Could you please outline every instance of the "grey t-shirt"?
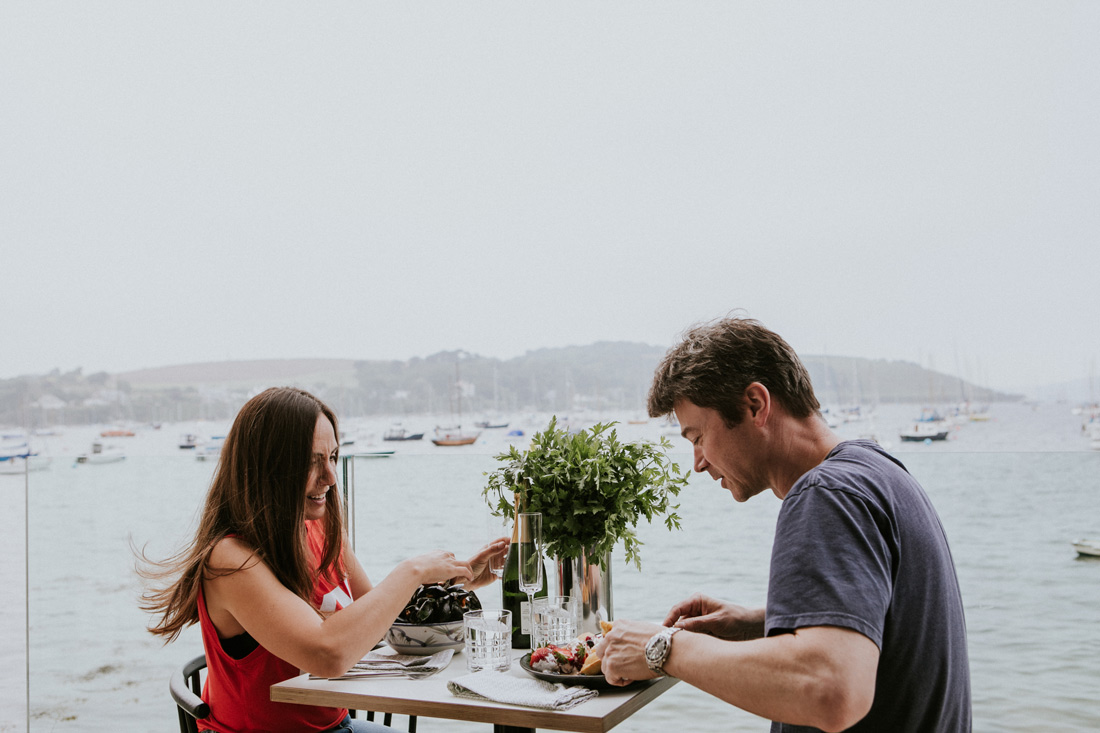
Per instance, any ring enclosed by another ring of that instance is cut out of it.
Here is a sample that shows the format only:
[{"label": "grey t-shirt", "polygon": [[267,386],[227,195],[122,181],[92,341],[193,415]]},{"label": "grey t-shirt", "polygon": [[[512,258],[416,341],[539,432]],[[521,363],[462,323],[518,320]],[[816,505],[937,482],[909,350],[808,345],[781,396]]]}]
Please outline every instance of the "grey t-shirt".
[{"label": "grey t-shirt", "polygon": [[[847,441],[837,446],[822,463],[801,477],[781,503],[772,553],[766,616],[767,636],[813,626],[836,626],[855,630],[872,640],[880,649],[874,701],[867,716],[849,730],[925,733],[971,731],[970,677],[964,613],[954,566],[943,527],[926,493],[901,464],[871,441]],[[775,723],[771,731],[788,733],[815,729]]]}]

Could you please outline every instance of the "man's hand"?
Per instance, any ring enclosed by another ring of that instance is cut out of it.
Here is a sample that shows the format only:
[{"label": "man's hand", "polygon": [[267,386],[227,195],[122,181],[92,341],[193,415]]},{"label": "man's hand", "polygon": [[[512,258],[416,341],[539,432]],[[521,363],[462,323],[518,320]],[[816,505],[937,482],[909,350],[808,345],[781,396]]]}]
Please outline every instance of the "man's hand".
[{"label": "man's hand", "polygon": [[764,637],[764,609],[751,609],[724,601],[720,601],[700,593],[696,593],[688,599],[677,604],[670,610],[664,622],[665,626],[676,626],[688,631],[703,633],[723,639],[734,641],[744,641]]},{"label": "man's hand", "polygon": [[602,671],[609,684],[620,686],[626,685],[636,680],[650,679],[656,676],[648,667],[644,654],[646,644],[652,636],[662,630],[662,626],[648,622],[621,620],[616,619],[613,627],[597,644],[593,651],[600,658]]}]

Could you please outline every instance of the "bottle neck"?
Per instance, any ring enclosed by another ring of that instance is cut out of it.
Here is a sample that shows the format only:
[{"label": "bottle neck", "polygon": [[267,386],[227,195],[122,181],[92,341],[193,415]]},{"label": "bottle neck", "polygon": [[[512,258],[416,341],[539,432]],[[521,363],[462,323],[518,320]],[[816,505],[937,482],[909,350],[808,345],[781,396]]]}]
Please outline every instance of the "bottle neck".
[{"label": "bottle neck", "polygon": [[522,492],[517,489],[514,493],[514,504],[513,527],[512,535],[511,539],[512,543],[528,542],[531,540],[526,536],[527,532],[521,530],[519,519],[520,514],[526,510],[526,504],[522,497]]}]

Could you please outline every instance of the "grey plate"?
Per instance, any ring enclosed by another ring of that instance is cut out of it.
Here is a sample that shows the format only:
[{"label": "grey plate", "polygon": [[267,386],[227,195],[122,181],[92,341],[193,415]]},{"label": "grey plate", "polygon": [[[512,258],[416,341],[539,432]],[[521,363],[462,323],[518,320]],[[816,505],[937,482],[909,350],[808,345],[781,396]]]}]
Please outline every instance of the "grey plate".
[{"label": "grey plate", "polygon": [[619,686],[611,685],[602,674],[597,675],[563,674],[545,672],[533,669],[530,664],[531,653],[529,652],[520,659],[520,666],[526,672],[539,679],[550,682],[584,686],[599,689],[626,689],[642,682],[637,681],[625,686]]}]

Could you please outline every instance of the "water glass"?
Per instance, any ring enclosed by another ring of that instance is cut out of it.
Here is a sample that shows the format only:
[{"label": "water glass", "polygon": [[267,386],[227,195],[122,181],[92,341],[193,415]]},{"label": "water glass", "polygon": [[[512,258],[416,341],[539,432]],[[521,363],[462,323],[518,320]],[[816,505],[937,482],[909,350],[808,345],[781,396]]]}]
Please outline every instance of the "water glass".
[{"label": "water glass", "polygon": [[474,672],[484,669],[507,671],[511,663],[511,635],[512,629],[511,610],[482,610],[468,611],[464,615],[464,627],[465,649],[468,670]]},{"label": "water glass", "polygon": [[578,626],[576,607],[569,596],[549,596],[544,598],[536,598],[533,607],[533,648],[548,646],[568,646],[577,638]]},{"label": "water glass", "polygon": [[[510,533],[510,525],[506,517],[500,517],[490,513],[486,515],[486,526],[487,528],[486,537],[488,544],[503,537],[507,538]],[[506,555],[494,556],[489,559],[489,570],[495,577],[499,579],[503,577],[505,559]]]}]

